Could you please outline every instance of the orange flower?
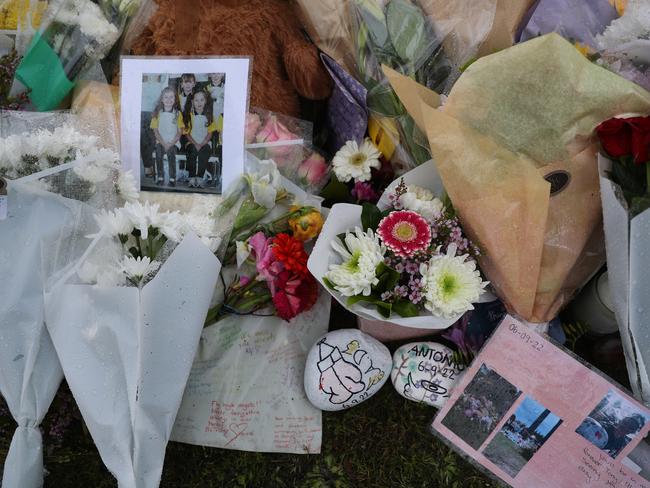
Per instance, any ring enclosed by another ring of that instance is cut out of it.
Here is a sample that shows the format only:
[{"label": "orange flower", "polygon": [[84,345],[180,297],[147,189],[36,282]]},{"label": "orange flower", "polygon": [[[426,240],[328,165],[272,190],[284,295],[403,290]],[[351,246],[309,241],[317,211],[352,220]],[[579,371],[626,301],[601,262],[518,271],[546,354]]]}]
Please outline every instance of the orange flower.
[{"label": "orange flower", "polygon": [[[323,219],[321,213],[314,209],[307,213],[288,220],[289,227],[292,231],[293,237],[301,241],[307,241],[317,236],[320,232],[323,226]],[[298,207],[292,207],[291,211],[298,210]]]},{"label": "orange flower", "polygon": [[272,251],[275,258],[282,263],[287,270],[298,274],[303,277],[308,274],[307,265],[308,256],[303,246],[302,242],[284,233],[280,233],[273,238]]}]

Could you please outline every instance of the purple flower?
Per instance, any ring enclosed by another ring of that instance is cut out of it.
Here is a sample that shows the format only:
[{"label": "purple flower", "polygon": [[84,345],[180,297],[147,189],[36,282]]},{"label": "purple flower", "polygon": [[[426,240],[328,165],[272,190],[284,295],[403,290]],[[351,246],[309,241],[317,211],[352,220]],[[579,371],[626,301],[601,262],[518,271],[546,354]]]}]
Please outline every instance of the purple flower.
[{"label": "purple flower", "polygon": [[413,275],[417,273],[418,273],[420,265],[416,262],[410,261],[406,263],[405,269],[407,273]]},{"label": "purple flower", "polygon": [[379,198],[379,196],[368,182],[356,181],[353,188],[351,192],[352,196],[359,202],[376,202]]},{"label": "purple flower", "polygon": [[405,267],[404,267],[403,263],[399,262],[395,264],[394,268],[398,273],[402,273],[403,272]]}]

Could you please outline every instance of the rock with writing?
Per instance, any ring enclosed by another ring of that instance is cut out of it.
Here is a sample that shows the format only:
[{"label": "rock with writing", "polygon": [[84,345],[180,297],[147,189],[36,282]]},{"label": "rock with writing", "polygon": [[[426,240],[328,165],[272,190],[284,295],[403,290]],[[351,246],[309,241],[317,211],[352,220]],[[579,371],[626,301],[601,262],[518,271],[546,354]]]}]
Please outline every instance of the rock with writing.
[{"label": "rock with writing", "polygon": [[377,392],[387,380],[392,364],[390,353],[386,347],[374,338],[356,329],[344,329],[331,332],[320,338],[307,354],[304,381],[306,395],[312,404],[321,410],[332,411],[344,410],[365,401]]},{"label": "rock with writing", "polygon": [[405,345],[396,350],[393,356],[393,366],[391,374],[391,380],[398,393],[405,398],[440,408],[450,395],[451,390],[462,374],[464,366],[456,363],[453,358],[453,351],[444,345],[432,342],[419,342]]}]

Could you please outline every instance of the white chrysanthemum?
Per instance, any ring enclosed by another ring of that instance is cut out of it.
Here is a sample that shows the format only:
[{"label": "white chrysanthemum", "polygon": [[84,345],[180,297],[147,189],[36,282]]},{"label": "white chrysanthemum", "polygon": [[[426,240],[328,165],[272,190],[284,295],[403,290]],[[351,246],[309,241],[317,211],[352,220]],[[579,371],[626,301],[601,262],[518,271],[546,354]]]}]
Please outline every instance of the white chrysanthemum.
[{"label": "white chrysanthemum", "polygon": [[338,180],[342,182],[348,182],[353,179],[357,181],[367,181],[371,179],[371,168],[381,168],[381,163],[378,159],[382,156],[379,151],[369,139],[367,139],[359,146],[356,141],[348,141],[337,153],[333,159],[333,170]]},{"label": "white chrysanthemum", "polygon": [[650,4],[645,0],[630,0],[626,6],[624,14],[619,18],[614,20],[605,30],[602,34],[595,37],[601,50],[614,49],[623,44],[639,39],[647,39],[650,35]]},{"label": "white chrysanthemum", "polygon": [[119,196],[127,202],[133,202],[139,199],[139,194],[136,180],[131,170],[126,171],[120,171],[118,177],[116,184],[116,191]]},{"label": "white chrysanthemum", "polygon": [[116,237],[119,235],[128,235],[133,231],[134,227],[133,223],[126,214],[118,209],[115,212],[102,210],[99,214],[95,215],[95,219],[101,231],[105,236]]},{"label": "white chrysanthemum", "polygon": [[159,225],[152,225],[159,228],[161,233],[169,240],[173,242],[179,242],[182,240],[186,226],[179,212],[165,212],[167,213],[160,214],[163,218]]},{"label": "white chrysanthemum", "polygon": [[95,284],[100,287],[104,288],[108,287],[121,286],[125,285],[125,277],[120,268],[119,263],[123,256],[121,246],[112,240],[104,240],[96,247],[89,258],[84,261],[77,273],[82,282],[90,284]]},{"label": "white chrysanthemum", "polygon": [[151,261],[149,257],[135,258],[127,255],[120,264],[121,271],[131,280],[138,283],[155,273],[160,267],[161,263],[157,261]]},{"label": "white chrysanthemum", "polygon": [[467,261],[467,255],[455,256],[456,249],[455,245],[450,245],[447,254],[438,255],[431,258],[429,262],[420,266],[420,271],[422,278],[423,293],[425,298],[425,308],[435,316],[446,318],[452,318],[474,308],[472,304],[477,301],[482,291],[488,283],[483,281],[474,261]]},{"label": "white chrysanthemum", "polygon": [[400,202],[405,209],[414,211],[429,221],[432,221],[440,216],[444,209],[442,201],[435,197],[429,190],[413,185],[408,185],[406,193],[400,196]]},{"label": "white chrysanthemum", "polygon": [[325,276],[343,296],[353,296],[361,294],[367,296],[371,294],[371,288],[379,282],[376,276],[376,268],[384,259],[386,248],[380,244],[378,237],[370,230],[365,234],[358,226],[353,234],[348,232],[344,240],[345,248],[338,239],[332,241],[332,246],[343,258],[343,264],[331,265]]},{"label": "white chrysanthemum", "polygon": [[85,156],[81,150],[76,152],[76,159],[86,158],[84,162],[74,168],[75,173],[83,179],[92,183],[99,183],[105,181],[111,176],[112,172],[119,169],[119,158],[118,154],[111,150],[103,149],[95,149]]},{"label": "white chrysanthemum", "polygon": [[135,202],[128,202],[122,209],[118,209],[117,212],[123,212],[130,220],[135,228],[140,231],[142,239],[148,239],[148,227],[160,228],[167,216],[159,211],[159,204],[151,204],[148,200],[143,204],[138,201]]}]

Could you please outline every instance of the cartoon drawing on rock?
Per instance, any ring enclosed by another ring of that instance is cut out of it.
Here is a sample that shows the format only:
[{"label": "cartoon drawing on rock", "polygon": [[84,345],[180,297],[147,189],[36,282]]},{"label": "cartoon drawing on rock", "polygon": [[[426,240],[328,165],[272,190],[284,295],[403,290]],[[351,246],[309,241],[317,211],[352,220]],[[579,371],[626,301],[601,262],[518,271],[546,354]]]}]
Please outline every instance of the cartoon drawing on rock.
[{"label": "cartoon drawing on rock", "polygon": [[439,395],[444,398],[449,397],[448,389],[440,384],[442,380],[438,379],[433,379],[430,381],[423,379],[418,381],[414,381],[410,372],[408,372],[407,381],[404,387],[403,394],[408,398],[418,401],[422,401],[428,397],[433,402],[437,401]]},{"label": "cartoon drawing on rock", "polygon": [[321,374],[320,379],[319,389],[330,396],[329,401],[334,404],[342,404],[352,400],[354,396],[362,393],[381,381],[384,376],[384,372],[374,366],[371,359],[366,351],[360,348],[359,341],[351,341],[342,353],[338,347],[328,344],[325,338],[318,343],[319,351],[319,361],[317,366]]}]

